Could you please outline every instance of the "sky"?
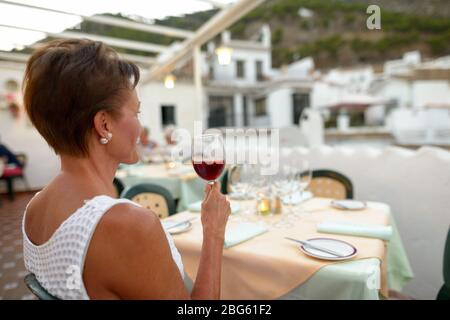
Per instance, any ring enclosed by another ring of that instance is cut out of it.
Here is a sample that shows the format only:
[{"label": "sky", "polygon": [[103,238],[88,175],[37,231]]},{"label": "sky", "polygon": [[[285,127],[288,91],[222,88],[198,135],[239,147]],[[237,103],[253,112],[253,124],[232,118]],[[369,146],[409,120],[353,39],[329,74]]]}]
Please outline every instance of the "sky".
[{"label": "sky", "polygon": [[[49,8],[67,12],[89,16],[100,13],[121,13],[128,16],[137,15],[147,19],[150,24],[152,19],[160,19],[168,16],[185,14],[210,9],[214,7],[207,1],[197,0],[75,0],[7,0],[11,2],[26,4]],[[0,50],[6,51],[10,51],[16,48],[20,49],[46,37],[45,32],[52,32],[57,33],[74,26],[81,22],[81,18],[77,16],[54,13],[46,11],[26,8],[0,2]],[[236,0],[214,0],[214,2],[228,4]],[[28,29],[39,30],[37,31],[32,31]]]}]

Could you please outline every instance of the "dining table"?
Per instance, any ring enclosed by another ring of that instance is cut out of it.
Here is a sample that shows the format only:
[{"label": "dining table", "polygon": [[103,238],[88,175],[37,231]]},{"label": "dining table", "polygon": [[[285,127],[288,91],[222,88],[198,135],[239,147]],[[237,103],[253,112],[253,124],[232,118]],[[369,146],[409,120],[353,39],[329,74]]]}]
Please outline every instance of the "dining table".
[{"label": "dining table", "polygon": [[196,174],[191,164],[186,164],[173,162],[157,163],[145,163],[141,162],[133,165],[121,165],[117,171],[115,176],[122,181],[126,188],[143,183],[149,183],[158,185],[166,188],[177,202],[177,211],[186,210],[189,204],[202,199],[204,194],[204,183]]},{"label": "dining table", "polygon": [[[228,197],[233,209],[226,226],[221,275],[221,299],[263,300],[280,299],[368,299],[375,300],[388,298],[390,290],[401,291],[409,280],[413,279],[413,273],[392,213],[388,204],[380,202],[364,202],[365,206],[359,210],[346,210],[332,205],[334,199],[313,197],[290,206],[281,205],[281,213],[258,214],[256,200],[236,199]],[[200,259],[203,237],[199,206],[190,206],[188,210],[182,211],[163,220],[163,225],[189,220],[189,227],[183,232],[177,232],[172,235],[175,244],[181,255],[188,285],[195,281]],[[306,254],[301,245],[287,239],[287,237],[307,241],[314,239],[330,239],[343,241],[356,248],[354,257],[341,261],[325,260]],[[330,226],[344,224],[344,232],[334,231]],[[373,229],[378,232],[367,232]]]}]

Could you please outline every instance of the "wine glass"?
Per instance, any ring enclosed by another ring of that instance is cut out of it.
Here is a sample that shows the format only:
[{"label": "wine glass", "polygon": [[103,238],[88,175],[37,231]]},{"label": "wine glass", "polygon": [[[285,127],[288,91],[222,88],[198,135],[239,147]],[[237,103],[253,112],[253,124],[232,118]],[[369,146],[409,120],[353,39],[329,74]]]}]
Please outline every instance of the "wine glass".
[{"label": "wine glass", "polygon": [[[289,194],[290,190],[289,183],[291,172],[291,168],[287,162],[283,160],[283,164],[280,165],[279,169],[276,174],[272,176],[271,183],[272,188],[273,192],[278,199],[283,203],[283,198]],[[289,222],[283,214],[280,220],[274,223],[273,226],[277,228],[281,228],[284,227],[288,228],[293,225]]]},{"label": "wine glass", "polygon": [[223,139],[221,134],[202,134],[204,135],[195,136],[193,140],[192,151],[192,161],[193,167],[197,174],[209,184],[214,184],[223,172],[225,165],[225,151]]},{"label": "wine glass", "polygon": [[[299,163],[299,167],[300,171],[297,178],[300,194],[300,200],[301,198],[302,200],[304,191],[306,190],[310,183],[312,178],[312,172],[310,164],[308,160],[300,160]],[[302,210],[300,208],[300,214]]]},{"label": "wine glass", "polygon": [[252,184],[252,179],[254,176],[254,170],[252,166],[247,164],[243,164],[241,165],[236,165],[231,167],[228,172],[228,182],[230,186],[232,192],[238,199],[243,201],[242,205],[245,205],[245,208],[242,213],[244,216],[248,216],[252,214],[251,208],[246,201],[253,199],[253,194],[254,188]]}]

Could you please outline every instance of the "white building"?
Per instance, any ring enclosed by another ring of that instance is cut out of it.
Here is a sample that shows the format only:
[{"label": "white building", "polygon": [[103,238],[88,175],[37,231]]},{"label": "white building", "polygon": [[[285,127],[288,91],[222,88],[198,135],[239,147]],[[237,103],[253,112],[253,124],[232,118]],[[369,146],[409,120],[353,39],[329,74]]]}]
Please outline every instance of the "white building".
[{"label": "white building", "polygon": [[402,60],[389,61],[385,63],[383,75],[374,81],[369,91],[373,94],[389,102],[394,109],[389,113],[386,124],[400,143],[409,144],[427,144],[450,145],[450,56],[443,57],[422,63],[420,53],[416,52],[405,53]]},{"label": "white building", "polygon": [[[199,101],[194,97],[195,87],[191,77],[186,77],[177,81],[174,89],[167,89],[162,86],[162,82],[152,81],[140,87],[142,105],[146,108],[142,121],[147,125],[157,130],[168,124],[173,124],[191,130],[194,120],[202,120],[205,127],[262,127],[279,128],[291,126],[298,124],[302,110],[310,105],[310,94],[313,84],[314,61],[309,57],[290,65],[280,70],[272,68],[271,45],[271,34],[268,26],[263,26],[259,32],[250,40],[239,40],[231,39],[229,31],[222,32],[220,47],[225,46],[232,50],[230,63],[226,65],[220,64],[216,53],[217,45],[212,42],[208,43],[207,52],[201,54],[202,68],[202,92],[200,102],[202,107],[198,106]],[[164,113],[170,113],[174,118],[164,118]]]}]

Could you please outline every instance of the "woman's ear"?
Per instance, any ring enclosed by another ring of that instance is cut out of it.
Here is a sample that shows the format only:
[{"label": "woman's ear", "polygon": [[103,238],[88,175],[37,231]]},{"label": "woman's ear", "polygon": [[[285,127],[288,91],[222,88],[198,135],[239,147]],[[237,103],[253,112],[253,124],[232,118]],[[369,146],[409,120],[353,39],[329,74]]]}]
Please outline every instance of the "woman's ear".
[{"label": "woman's ear", "polygon": [[102,110],[98,112],[97,112],[95,116],[94,117],[94,128],[96,132],[100,138],[105,137],[107,137],[108,132],[110,132],[109,128],[110,126],[108,125],[109,117],[106,111]]}]

